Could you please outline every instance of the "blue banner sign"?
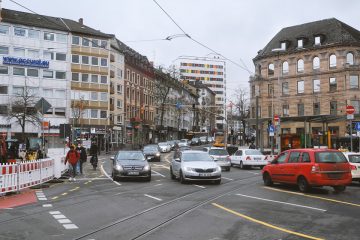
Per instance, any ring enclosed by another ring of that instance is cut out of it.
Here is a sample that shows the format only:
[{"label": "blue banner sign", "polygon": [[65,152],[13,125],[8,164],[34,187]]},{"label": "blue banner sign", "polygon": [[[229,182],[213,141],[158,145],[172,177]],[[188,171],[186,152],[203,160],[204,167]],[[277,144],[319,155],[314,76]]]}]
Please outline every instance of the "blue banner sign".
[{"label": "blue banner sign", "polygon": [[39,59],[38,60],[32,59],[23,58],[15,57],[3,57],[3,64],[13,65],[17,65],[34,67],[45,68],[49,68],[49,61],[47,61]]}]

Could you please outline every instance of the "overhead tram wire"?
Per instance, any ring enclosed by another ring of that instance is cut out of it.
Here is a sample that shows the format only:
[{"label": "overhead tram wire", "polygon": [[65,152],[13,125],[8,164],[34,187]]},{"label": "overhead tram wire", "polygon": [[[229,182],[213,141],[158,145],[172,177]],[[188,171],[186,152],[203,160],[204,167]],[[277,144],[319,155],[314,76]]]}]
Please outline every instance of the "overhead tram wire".
[{"label": "overhead tram wire", "polygon": [[193,38],[181,28],[179,24],[166,12],[156,0],[153,0],[153,1],[170,19],[185,35],[186,36],[193,41],[203,47],[207,49],[220,56],[225,60],[227,60],[235,65],[248,72],[250,74],[254,74],[246,67],[245,63],[244,66],[243,66],[228,58],[223,55],[224,54],[219,53],[211,48],[202,43],[197,40]]}]

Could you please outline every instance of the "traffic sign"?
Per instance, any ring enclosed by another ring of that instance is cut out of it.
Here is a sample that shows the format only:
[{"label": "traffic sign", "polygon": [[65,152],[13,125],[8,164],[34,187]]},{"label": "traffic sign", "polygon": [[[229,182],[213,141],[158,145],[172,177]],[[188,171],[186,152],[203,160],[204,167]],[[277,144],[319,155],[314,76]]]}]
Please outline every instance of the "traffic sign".
[{"label": "traffic sign", "polygon": [[358,131],[360,131],[360,122],[356,122],[355,126],[355,130]]},{"label": "traffic sign", "polygon": [[353,106],[349,105],[347,105],[346,108],[346,113],[349,114],[353,114],[355,112],[355,108]]},{"label": "traffic sign", "polygon": [[274,115],[274,120],[275,122],[279,121],[279,116],[278,115]]},{"label": "traffic sign", "polygon": [[272,132],[273,134],[275,130],[274,126],[270,125],[268,129],[270,133]]}]

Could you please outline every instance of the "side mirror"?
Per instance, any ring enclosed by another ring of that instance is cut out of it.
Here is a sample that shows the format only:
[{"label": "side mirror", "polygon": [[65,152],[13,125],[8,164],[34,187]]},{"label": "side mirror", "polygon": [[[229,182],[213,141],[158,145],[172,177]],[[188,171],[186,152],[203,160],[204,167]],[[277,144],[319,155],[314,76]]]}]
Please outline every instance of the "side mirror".
[{"label": "side mirror", "polygon": [[175,158],[174,161],[179,162],[180,162],[180,158]]}]

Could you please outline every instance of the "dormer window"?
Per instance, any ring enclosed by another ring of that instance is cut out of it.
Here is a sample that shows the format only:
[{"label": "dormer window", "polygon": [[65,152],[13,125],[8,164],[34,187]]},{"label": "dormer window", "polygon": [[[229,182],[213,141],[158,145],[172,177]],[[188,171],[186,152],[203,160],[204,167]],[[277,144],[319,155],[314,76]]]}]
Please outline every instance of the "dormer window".
[{"label": "dormer window", "polygon": [[297,44],[297,48],[303,48],[303,39],[298,39]]},{"label": "dormer window", "polygon": [[321,37],[320,36],[316,36],[315,39],[315,45],[321,45]]},{"label": "dormer window", "polygon": [[286,50],[286,44],[287,46],[286,42],[282,42],[281,44],[281,48],[282,50]]}]

